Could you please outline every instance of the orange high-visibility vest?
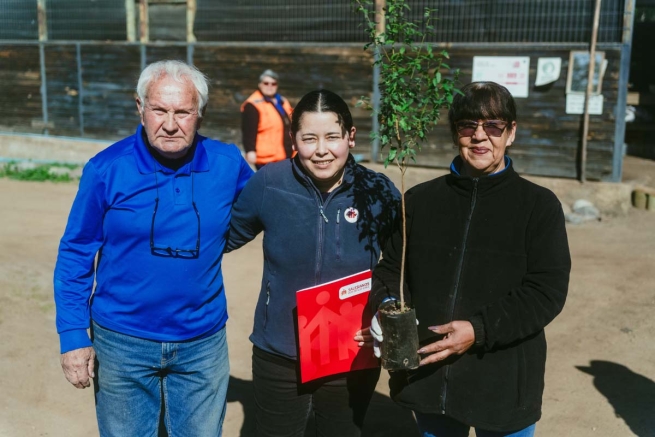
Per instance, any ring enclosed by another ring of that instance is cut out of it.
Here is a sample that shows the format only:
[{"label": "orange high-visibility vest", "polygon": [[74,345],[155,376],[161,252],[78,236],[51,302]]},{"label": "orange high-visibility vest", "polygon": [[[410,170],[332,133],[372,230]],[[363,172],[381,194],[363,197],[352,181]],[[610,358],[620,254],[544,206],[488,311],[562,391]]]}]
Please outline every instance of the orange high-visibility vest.
[{"label": "orange high-visibility vest", "polygon": [[[258,89],[242,104],[241,109],[242,113],[247,102],[250,103],[258,110],[259,116],[258,130],[256,140],[256,164],[262,165],[273,162],[283,160],[287,158],[284,146],[284,135],[288,134],[284,130],[284,123],[279,113],[273,104],[265,101],[262,93]],[[286,99],[282,98],[282,105],[285,111],[290,117],[292,112],[292,108]]]}]

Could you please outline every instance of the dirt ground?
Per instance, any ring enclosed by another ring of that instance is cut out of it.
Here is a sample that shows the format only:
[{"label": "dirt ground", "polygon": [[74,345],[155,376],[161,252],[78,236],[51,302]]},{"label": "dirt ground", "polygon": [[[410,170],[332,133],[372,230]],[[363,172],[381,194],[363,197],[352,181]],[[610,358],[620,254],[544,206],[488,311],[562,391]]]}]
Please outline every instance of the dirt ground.
[{"label": "dirt ground", "polygon": [[[631,208],[625,216],[607,217],[603,221],[568,227],[573,267],[568,301],[563,312],[547,329],[549,345],[543,415],[536,429],[539,436],[613,437],[620,436],[655,436],[655,230],[655,213]],[[66,382],[59,365],[58,340],[55,329],[51,279],[57,248],[76,189],[75,183],[32,183],[0,179],[0,375],[0,437],[48,436],[53,437],[97,436],[92,389],[78,390]],[[224,436],[251,436],[253,405],[251,395],[251,346],[248,340],[261,271],[261,240],[257,240],[244,248],[225,257],[224,271],[229,307],[228,334],[232,375]],[[383,371],[367,421],[365,436],[414,436],[412,416],[388,399],[387,379]],[[628,159],[624,177],[654,186],[655,162]],[[412,183],[438,175],[434,170],[415,171]]]}]

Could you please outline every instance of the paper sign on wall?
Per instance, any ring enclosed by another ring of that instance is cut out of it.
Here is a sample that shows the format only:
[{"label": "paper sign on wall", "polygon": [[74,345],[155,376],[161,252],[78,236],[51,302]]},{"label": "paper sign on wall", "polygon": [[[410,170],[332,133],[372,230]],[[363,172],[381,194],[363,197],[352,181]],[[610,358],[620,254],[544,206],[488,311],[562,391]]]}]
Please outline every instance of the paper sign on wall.
[{"label": "paper sign on wall", "polygon": [[544,57],[538,59],[537,73],[535,82],[535,86],[542,86],[556,81],[559,79],[561,70],[561,58],[557,57]]},{"label": "paper sign on wall", "polygon": [[529,73],[530,57],[504,57],[482,56],[475,56],[473,59],[473,72],[472,77],[473,81],[492,81],[504,86],[509,90],[513,97],[528,97]]},{"label": "paper sign on wall", "polygon": [[[566,99],[566,114],[584,114],[585,94],[579,93],[568,93]],[[594,115],[602,115],[604,98],[602,94],[598,95],[591,95],[589,102],[589,114]]]}]

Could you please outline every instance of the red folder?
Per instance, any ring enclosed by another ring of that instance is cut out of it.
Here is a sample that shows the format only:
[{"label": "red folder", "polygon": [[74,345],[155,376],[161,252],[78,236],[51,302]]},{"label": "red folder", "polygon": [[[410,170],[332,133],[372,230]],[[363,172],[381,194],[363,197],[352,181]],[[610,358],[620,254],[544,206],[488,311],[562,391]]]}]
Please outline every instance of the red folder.
[{"label": "red folder", "polygon": [[367,302],[371,287],[371,271],[368,270],[309,288],[299,290],[296,294],[297,303],[301,380],[304,383],[321,377],[355,370],[378,367],[379,363],[371,347],[360,347],[353,337],[361,329],[370,327],[371,316],[367,306]]}]

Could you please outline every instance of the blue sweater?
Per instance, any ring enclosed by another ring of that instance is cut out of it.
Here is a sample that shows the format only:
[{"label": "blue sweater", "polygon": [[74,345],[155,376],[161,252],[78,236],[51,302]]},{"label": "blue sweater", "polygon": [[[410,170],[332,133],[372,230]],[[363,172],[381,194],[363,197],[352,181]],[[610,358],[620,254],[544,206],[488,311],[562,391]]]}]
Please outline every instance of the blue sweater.
[{"label": "blue sweater", "polygon": [[[62,353],[91,345],[86,332],[91,318],[103,327],[131,336],[160,341],[180,341],[214,334],[226,324],[227,316],[221,264],[230,217],[231,206],[253,173],[236,147],[196,135],[195,143],[184,164],[177,170],[166,168],[156,161],[147,149],[140,125],[135,134],[112,145],[91,159],[85,167],[60,246],[54,276],[56,319]],[[152,251],[150,245],[151,228],[153,229],[155,247],[194,249],[200,232],[200,249],[171,256],[164,251]],[[154,229],[152,225],[155,198],[159,198]],[[194,210],[192,202],[197,206],[198,216]],[[97,284],[92,296],[94,278]]]},{"label": "blue sweater", "polygon": [[330,193],[326,200],[322,200],[320,192],[294,159],[266,165],[250,180],[233,208],[228,250],[233,250],[247,243],[263,232],[264,269],[259,297],[256,307],[253,333],[250,338],[254,345],[270,353],[296,359],[297,353],[294,310],[296,306],[295,293],[299,290],[373,268],[377,264],[382,246],[391,233],[401,195],[388,178],[355,163],[351,155],[348,160],[342,184]]}]

